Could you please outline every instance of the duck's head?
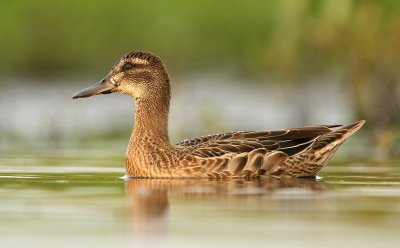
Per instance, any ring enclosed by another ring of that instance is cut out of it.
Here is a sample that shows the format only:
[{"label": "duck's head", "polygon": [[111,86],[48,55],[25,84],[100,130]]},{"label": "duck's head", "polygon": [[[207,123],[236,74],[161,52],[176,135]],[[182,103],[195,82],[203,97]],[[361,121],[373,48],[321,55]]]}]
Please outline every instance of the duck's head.
[{"label": "duck's head", "polygon": [[107,94],[115,92],[130,95],[136,99],[147,98],[153,98],[162,95],[167,95],[169,98],[170,88],[168,74],[160,58],[150,53],[146,52],[135,51],[126,54],[119,60],[115,64],[108,75],[101,81],[77,93],[73,97],[72,99],[89,97],[94,95],[103,94]]}]

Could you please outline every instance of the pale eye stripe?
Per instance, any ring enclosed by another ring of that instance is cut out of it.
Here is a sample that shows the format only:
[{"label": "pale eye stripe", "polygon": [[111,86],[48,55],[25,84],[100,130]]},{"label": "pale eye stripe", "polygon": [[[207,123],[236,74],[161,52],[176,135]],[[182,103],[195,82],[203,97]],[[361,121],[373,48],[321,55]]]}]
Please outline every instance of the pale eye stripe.
[{"label": "pale eye stripe", "polygon": [[132,61],[134,64],[138,64],[145,65],[149,64],[148,61],[142,59],[136,58],[135,57]]}]

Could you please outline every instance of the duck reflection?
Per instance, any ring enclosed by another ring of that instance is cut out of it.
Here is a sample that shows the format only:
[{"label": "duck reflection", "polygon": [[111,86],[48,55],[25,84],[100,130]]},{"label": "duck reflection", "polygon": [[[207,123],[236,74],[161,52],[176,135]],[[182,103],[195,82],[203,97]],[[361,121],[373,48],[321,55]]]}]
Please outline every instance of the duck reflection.
[{"label": "duck reflection", "polygon": [[317,203],[321,203],[321,192],[328,189],[327,185],[320,181],[313,179],[288,179],[263,178],[255,180],[211,180],[207,179],[203,180],[155,179],[130,179],[126,181],[126,193],[133,201],[133,214],[135,226],[141,229],[147,229],[155,223],[158,228],[167,222],[169,212],[170,198],[177,199],[204,199],[204,201],[212,201],[212,199],[229,198],[242,199],[262,197],[262,201],[273,201],[284,202],[286,206],[289,200],[290,204],[295,203],[294,207],[299,206],[298,202]]}]

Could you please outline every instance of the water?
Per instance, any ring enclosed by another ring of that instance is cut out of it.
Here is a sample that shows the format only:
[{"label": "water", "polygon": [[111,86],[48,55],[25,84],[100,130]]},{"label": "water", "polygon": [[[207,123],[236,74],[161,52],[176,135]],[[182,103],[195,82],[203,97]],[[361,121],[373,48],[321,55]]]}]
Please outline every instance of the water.
[{"label": "water", "polygon": [[[321,80],[314,84],[305,84],[300,87],[295,85],[285,87],[264,82],[252,82],[248,80],[229,79],[220,75],[199,74],[186,76],[180,79],[173,80],[170,119],[170,134],[177,142],[183,139],[218,132],[226,132],[232,130],[250,130],[275,129],[316,124],[328,124],[349,123],[355,121],[352,115],[352,105],[348,95],[347,85],[340,85],[335,79]],[[76,148],[79,143],[73,140],[78,138],[80,142],[87,139],[119,135],[128,139],[133,125],[133,113],[134,105],[132,99],[125,95],[114,94],[97,96],[86,99],[72,100],[72,95],[78,91],[95,83],[95,79],[88,79],[84,81],[67,80],[42,82],[31,80],[18,79],[14,80],[0,81],[2,85],[0,93],[0,111],[2,115],[0,122],[0,149],[14,150],[19,148],[21,143],[32,146],[37,147],[38,140],[51,143],[51,146],[64,147],[72,142]],[[321,92],[330,92],[322,95]]]},{"label": "water", "polygon": [[123,161],[119,158],[114,159],[104,155],[100,156],[90,155],[80,157],[71,155],[43,155],[9,154],[0,156],[0,233],[1,247],[195,247],[241,247],[245,246],[284,247],[397,247],[400,240],[400,163],[351,163],[331,164],[322,171],[320,180],[274,180],[266,178],[254,181],[231,180],[227,181],[192,180],[123,180]]}]

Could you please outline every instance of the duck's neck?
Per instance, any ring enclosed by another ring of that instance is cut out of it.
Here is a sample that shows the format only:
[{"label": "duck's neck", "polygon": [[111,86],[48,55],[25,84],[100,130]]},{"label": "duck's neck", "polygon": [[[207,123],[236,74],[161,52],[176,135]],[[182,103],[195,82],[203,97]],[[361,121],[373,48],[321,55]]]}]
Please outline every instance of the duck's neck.
[{"label": "duck's neck", "polygon": [[135,120],[134,127],[132,135],[132,139],[138,141],[145,137],[154,139],[164,143],[169,143],[168,128],[168,116],[169,110],[170,96],[169,91],[167,95],[162,96],[158,95],[151,98],[139,98],[135,100]]}]

